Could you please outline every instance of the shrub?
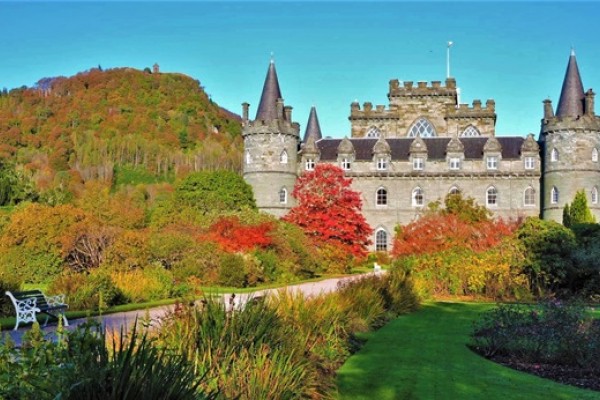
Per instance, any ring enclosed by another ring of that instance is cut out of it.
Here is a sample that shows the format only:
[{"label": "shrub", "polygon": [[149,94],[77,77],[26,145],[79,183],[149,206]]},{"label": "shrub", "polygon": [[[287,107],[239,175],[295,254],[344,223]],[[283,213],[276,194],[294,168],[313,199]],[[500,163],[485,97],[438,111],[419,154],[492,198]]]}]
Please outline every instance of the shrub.
[{"label": "shrub", "polygon": [[15,314],[14,306],[11,301],[8,297],[4,295],[6,291],[16,292],[20,290],[21,286],[21,282],[15,275],[9,274],[0,273],[0,316],[6,316]]},{"label": "shrub", "polygon": [[600,326],[581,303],[552,300],[538,305],[501,305],[482,315],[481,319],[475,324],[472,336],[473,347],[480,353],[488,357],[499,355],[515,360],[533,363],[548,363],[596,369],[600,367]]},{"label": "shrub", "polygon": [[112,280],[108,273],[104,271],[95,271],[90,275],[76,273],[66,274],[59,276],[50,284],[49,293],[62,293],[66,295],[68,303],[71,309],[80,310],[101,310],[116,305],[126,303],[126,298]]},{"label": "shrub", "polygon": [[127,271],[114,271],[110,273],[110,277],[120,292],[127,298],[128,302],[132,302],[136,303],[149,301],[169,298],[174,295],[175,288],[172,274],[159,265],[153,265],[145,268]]},{"label": "shrub", "polygon": [[247,283],[244,258],[238,254],[232,254],[226,253],[221,256],[219,271],[219,283],[224,286],[235,287],[245,287]]}]

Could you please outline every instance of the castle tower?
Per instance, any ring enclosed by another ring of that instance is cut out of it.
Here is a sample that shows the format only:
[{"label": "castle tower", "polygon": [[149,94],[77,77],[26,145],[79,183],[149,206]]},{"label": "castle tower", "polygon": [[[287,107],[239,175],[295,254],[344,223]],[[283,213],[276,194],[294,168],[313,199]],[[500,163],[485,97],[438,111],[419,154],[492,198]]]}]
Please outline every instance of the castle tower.
[{"label": "castle tower", "polygon": [[279,217],[285,215],[294,204],[291,195],[297,176],[297,159],[299,144],[299,124],[292,121],[292,107],[284,105],[274,64],[272,60],[269,66],[255,120],[248,120],[249,104],[243,102],[243,113],[242,117],[244,146],[243,175],[245,180],[253,187],[255,197],[258,208]]},{"label": "castle tower", "polygon": [[572,202],[578,190],[584,190],[587,195],[588,204],[596,219],[600,221],[600,209],[598,195],[600,187],[600,165],[598,159],[600,148],[600,118],[594,114],[594,92],[590,88],[585,94],[574,51],[572,51],[569,60],[557,108],[555,115],[550,100],[544,100],[544,117],[541,124],[540,142],[542,150],[543,165],[542,178],[542,218],[562,222],[562,213],[564,205]]}]

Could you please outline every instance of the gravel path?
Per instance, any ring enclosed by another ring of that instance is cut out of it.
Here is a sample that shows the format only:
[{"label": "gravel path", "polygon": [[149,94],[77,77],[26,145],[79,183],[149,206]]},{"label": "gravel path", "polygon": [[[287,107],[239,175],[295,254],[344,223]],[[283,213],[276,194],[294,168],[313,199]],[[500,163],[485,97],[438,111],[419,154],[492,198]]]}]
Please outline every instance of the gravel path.
[{"label": "gravel path", "polygon": [[[335,278],[314,282],[309,282],[280,288],[260,290],[255,292],[243,294],[236,294],[233,301],[234,307],[242,307],[246,302],[252,298],[275,294],[282,290],[287,290],[293,292],[301,292],[307,297],[331,292],[336,290],[340,281],[348,281],[364,275],[350,276],[352,277]],[[109,330],[115,330],[128,329],[134,324],[136,320],[144,320],[149,317],[153,324],[157,324],[164,315],[173,309],[173,305],[152,308],[147,310],[140,310],[103,315],[95,318],[101,320],[104,326]],[[30,329],[30,325],[26,325],[16,331],[12,330],[2,332],[3,338],[7,333],[17,345],[20,345],[23,334]],[[52,320],[49,325],[42,328],[47,337],[53,337],[56,329],[56,322]],[[69,321],[69,330],[73,329],[87,320],[83,318]],[[223,299],[226,304],[230,304],[231,300],[231,294],[224,294]]]}]

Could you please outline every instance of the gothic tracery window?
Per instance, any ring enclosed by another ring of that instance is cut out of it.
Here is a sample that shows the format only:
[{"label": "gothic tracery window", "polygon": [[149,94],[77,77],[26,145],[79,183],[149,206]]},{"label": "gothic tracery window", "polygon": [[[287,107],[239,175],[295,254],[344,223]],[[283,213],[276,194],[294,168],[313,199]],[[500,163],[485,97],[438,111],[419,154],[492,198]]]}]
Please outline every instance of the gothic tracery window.
[{"label": "gothic tracery window", "polygon": [[367,131],[366,137],[371,138],[379,138],[381,133],[379,129],[377,127],[373,126]]},{"label": "gothic tracery window", "polygon": [[423,138],[428,137],[433,137],[437,136],[435,129],[431,123],[427,119],[423,118],[419,118],[411,127],[409,130],[408,137],[415,137],[419,136]]},{"label": "gothic tracery window", "polygon": [[461,134],[461,136],[466,137],[476,137],[481,136],[481,134],[479,130],[475,127],[473,125],[469,125]]}]

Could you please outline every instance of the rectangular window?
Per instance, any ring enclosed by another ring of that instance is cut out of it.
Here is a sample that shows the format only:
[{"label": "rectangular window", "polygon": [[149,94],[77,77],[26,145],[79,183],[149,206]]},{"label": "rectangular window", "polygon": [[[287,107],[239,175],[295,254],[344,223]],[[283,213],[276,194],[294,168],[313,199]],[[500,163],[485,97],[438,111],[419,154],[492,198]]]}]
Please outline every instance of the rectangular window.
[{"label": "rectangular window", "polygon": [[535,158],[533,157],[525,157],[524,164],[526,170],[531,170],[535,169]]},{"label": "rectangular window", "polygon": [[460,158],[454,157],[449,159],[449,166],[450,170],[459,170],[460,168]]},{"label": "rectangular window", "polygon": [[378,158],[377,161],[377,170],[387,170],[388,166],[388,163],[386,158]]},{"label": "rectangular window", "polygon": [[487,169],[490,170],[494,170],[498,169],[498,157],[494,156],[488,156],[487,159]]},{"label": "rectangular window", "polygon": [[341,163],[341,166],[343,170],[350,170],[351,168],[351,163],[349,159],[348,158],[344,158]]},{"label": "rectangular window", "polygon": [[413,158],[413,170],[423,170],[424,168],[424,159],[420,157],[416,157],[418,158]]},{"label": "rectangular window", "polygon": [[314,159],[310,158],[308,160],[307,158],[305,165],[305,169],[310,171],[315,169],[315,163]]}]

